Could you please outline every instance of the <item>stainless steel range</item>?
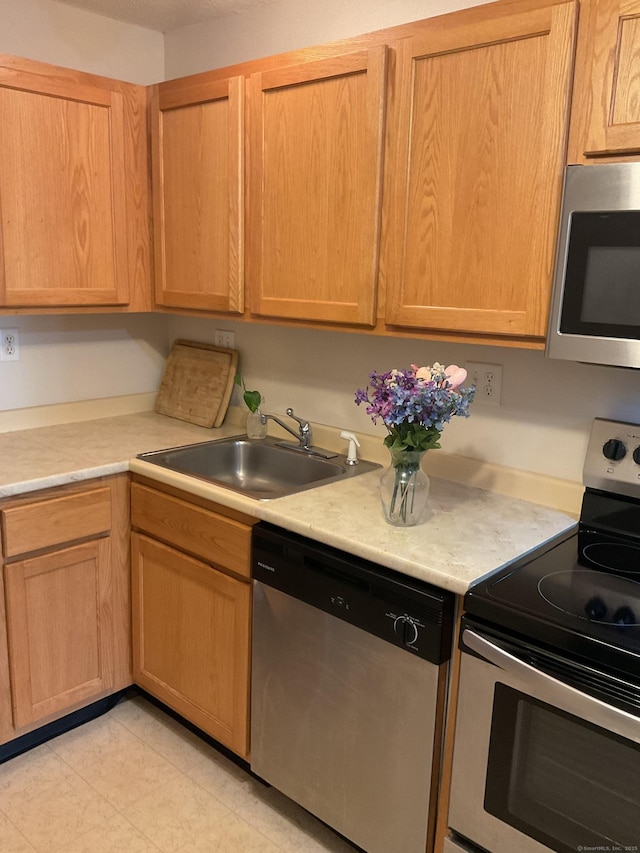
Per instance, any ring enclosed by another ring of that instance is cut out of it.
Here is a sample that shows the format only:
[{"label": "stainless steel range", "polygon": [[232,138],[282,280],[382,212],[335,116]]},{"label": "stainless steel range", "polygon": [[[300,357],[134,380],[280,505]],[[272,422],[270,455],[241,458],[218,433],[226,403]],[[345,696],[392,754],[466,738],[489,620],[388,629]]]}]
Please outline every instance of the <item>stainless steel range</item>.
[{"label": "stainless steel range", "polygon": [[449,821],[452,834],[447,850],[487,850],[491,853],[526,853],[640,850],[640,425],[595,419],[582,477],[586,486],[578,531],[562,536],[502,572],[472,588],[466,595],[461,641],[462,652]]}]

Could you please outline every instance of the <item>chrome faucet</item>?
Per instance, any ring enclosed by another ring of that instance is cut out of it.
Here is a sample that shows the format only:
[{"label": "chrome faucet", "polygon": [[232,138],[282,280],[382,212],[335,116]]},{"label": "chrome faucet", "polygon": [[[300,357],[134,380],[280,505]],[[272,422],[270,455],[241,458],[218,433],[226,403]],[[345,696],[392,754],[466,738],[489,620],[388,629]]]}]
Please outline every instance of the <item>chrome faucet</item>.
[{"label": "chrome faucet", "polygon": [[269,414],[261,414],[261,423],[266,424],[269,419],[274,421],[297,439],[299,443],[298,447],[309,452],[311,449],[311,427],[309,422],[295,415],[292,408],[286,408],[286,415],[292,418],[299,424],[298,432],[280,420],[277,416]]}]

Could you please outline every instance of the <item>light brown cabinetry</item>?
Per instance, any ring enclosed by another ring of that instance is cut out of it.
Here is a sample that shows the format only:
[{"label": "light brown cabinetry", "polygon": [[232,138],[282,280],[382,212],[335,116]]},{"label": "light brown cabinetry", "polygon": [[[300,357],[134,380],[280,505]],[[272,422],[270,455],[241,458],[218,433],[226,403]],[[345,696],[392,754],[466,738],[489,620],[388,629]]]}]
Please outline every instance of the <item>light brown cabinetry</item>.
[{"label": "light brown cabinetry", "polygon": [[389,223],[385,268],[387,279],[386,321],[390,326],[479,335],[537,337],[545,335],[566,144],[577,4],[572,2],[521,12],[487,8],[482,19],[474,9],[469,23],[465,12],[441,18],[433,30],[402,41],[397,50],[395,95],[390,112],[388,179],[385,189]]},{"label": "light brown cabinetry", "polygon": [[582,0],[578,60],[575,83],[570,152],[570,162],[587,163],[603,157],[613,158],[640,153],[640,76],[638,72],[640,61],[640,0]]},{"label": "light brown cabinetry", "polygon": [[122,475],[85,485],[58,489],[45,494],[4,501],[0,506],[4,589],[2,600],[5,632],[0,633],[0,740],[5,740],[131,684],[129,548],[128,476]]},{"label": "light brown cabinetry", "polygon": [[144,311],[149,305],[149,253],[145,97],[145,88],[3,55],[0,62],[0,306],[14,309],[96,307]]},{"label": "light brown cabinetry", "polygon": [[164,492],[142,482],[133,482],[132,487],[132,547],[134,676],[136,683],[242,757],[249,756],[249,727],[250,627],[251,615],[250,544],[252,519],[224,514],[224,510],[170,491]]},{"label": "light brown cabinetry", "polygon": [[4,590],[0,587],[0,744],[12,739],[14,732],[10,674],[7,629],[7,616],[6,612]]},{"label": "light brown cabinetry", "polygon": [[153,87],[151,100],[154,203],[155,296],[157,305],[242,314],[244,306],[244,77],[237,76],[226,79],[195,83],[175,81]]},{"label": "light brown cabinetry", "polygon": [[[237,268],[241,269],[242,241],[226,244],[222,238],[207,245],[205,224],[214,222],[234,235],[241,217],[236,217],[234,171],[213,163],[206,146],[237,145],[242,120],[229,109],[244,80],[247,88],[246,307],[243,318],[321,324],[389,335],[404,334],[541,347],[546,330],[563,170],[565,165],[579,0],[504,0],[314,48],[271,57],[159,85],[154,98],[154,197],[157,233],[157,303],[168,307],[242,314],[242,284],[237,292],[234,260],[225,267],[228,247],[237,246]],[[218,271],[228,274],[217,291],[212,283]]]},{"label": "light brown cabinetry", "polygon": [[362,51],[255,73],[250,77],[249,238],[247,269],[253,313],[264,316],[374,326],[376,309],[387,50],[384,44]]}]

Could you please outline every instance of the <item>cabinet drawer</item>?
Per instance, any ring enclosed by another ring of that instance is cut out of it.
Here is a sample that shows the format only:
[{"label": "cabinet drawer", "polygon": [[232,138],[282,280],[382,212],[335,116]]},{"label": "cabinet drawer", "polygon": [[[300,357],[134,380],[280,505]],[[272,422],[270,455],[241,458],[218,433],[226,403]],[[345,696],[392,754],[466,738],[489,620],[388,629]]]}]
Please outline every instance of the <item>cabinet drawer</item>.
[{"label": "cabinet drawer", "polygon": [[111,498],[108,486],[5,508],[1,513],[3,540],[3,553],[5,558],[12,558],[26,553],[108,533],[111,526]]},{"label": "cabinet drawer", "polygon": [[148,533],[154,537],[238,575],[250,578],[250,565],[251,527],[203,508],[137,483],[132,483],[132,526]]}]

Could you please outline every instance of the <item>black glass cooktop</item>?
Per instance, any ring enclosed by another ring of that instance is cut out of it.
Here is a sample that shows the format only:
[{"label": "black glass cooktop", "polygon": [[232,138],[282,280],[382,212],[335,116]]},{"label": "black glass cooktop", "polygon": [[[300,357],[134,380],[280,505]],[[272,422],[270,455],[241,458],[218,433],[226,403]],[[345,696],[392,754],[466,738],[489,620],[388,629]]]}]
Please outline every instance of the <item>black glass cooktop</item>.
[{"label": "black glass cooktop", "polygon": [[640,425],[595,418],[593,423],[583,469],[584,492],[579,524],[576,531],[564,534],[471,588],[465,597],[464,607],[472,622],[511,640],[519,648],[524,647],[532,660],[537,652],[561,659],[575,658],[587,672],[599,666],[640,685]]},{"label": "black glass cooktop", "polygon": [[636,540],[628,528],[617,527],[614,533],[581,523],[578,532],[561,536],[504,570],[471,588],[465,598],[465,611],[489,624],[515,632],[522,638],[542,643],[550,648],[572,653],[593,662],[607,663],[613,668],[640,674],[640,534]]}]

